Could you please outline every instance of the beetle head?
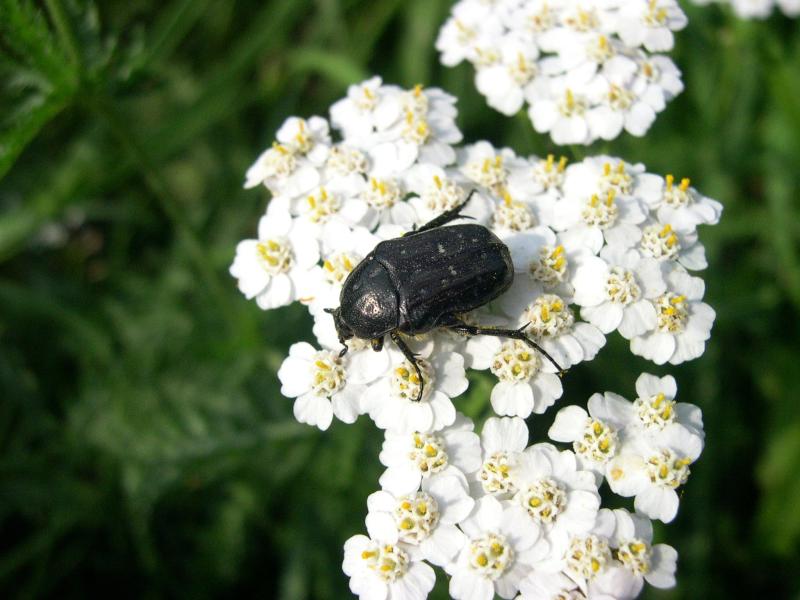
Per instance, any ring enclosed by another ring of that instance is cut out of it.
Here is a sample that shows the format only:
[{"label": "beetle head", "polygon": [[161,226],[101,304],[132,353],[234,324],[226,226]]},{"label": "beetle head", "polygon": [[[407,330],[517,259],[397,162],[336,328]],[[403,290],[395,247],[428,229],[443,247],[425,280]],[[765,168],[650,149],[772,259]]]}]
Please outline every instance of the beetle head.
[{"label": "beetle head", "polygon": [[353,331],[350,328],[341,318],[341,312],[340,308],[333,309],[327,308],[323,311],[330,314],[331,314],[333,318],[339,341],[344,344],[345,340],[351,339],[354,335]]}]

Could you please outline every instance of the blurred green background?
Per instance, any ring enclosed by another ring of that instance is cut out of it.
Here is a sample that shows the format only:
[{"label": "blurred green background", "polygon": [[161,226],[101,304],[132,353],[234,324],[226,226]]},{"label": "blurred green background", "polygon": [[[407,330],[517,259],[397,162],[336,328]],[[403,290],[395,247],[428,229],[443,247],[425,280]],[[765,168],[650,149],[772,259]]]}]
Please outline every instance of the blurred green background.
[{"label": "blurred green background", "polygon": [[[363,529],[366,496],[377,488],[379,433],[367,419],[323,433],[293,422],[290,400],[280,396],[275,372],[292,341],[311,338],[311,318],[298,305],[266,313],[241,297],[227,271],[237,240],[251,236],[268,197],[264,190],[243,191],[243,174],[287,116],[320,114],[353,83],[376,72],[392,83],[437,85],[459,96],[459,124],[470,142],[482,137],[525,153],[559,152],[521,116],[510,120],[489,110],[472,85],[472,68],[443,69],[432,46],[450,5],[446,0],[116,1],[0,0],[0,546],[0,594],[9,598],[110,596],[159,598],[250,597],[297,599],[348,598],[347,580],[340,570],[343,541]],[[598,359],[570,371],[563,403],[584,403],[593,391],[612,390],[633,397],[635,377],[643,370],[676,375],[680,398],[703,407],[708,446],[683,493],[679,517],[656,535],[680,550],[678,588],[667,592],[649,591],[647,598],[800,597],[800,406],[798,388],[800,93],[800,27],[779,15],[765,22],[741,22],[720,7],[686,7],[691,25],[679,35],[674,58],[684,72],[687,90],[672,103],[643,140],[627,136],[593,149],[645,162],[651,172],[689,176],[698,188],[726,205],[722,223],[700,232],[709,254],[706,298],[719,315],[705,356],[678,368],[660,369],[631,354],[617,335]],[[479,420],[487,415],[488,381],[478,376],[458,407]],[[529,422],[541,440],[553,414]],[[446,596],[441,574],[434,598]]]}]

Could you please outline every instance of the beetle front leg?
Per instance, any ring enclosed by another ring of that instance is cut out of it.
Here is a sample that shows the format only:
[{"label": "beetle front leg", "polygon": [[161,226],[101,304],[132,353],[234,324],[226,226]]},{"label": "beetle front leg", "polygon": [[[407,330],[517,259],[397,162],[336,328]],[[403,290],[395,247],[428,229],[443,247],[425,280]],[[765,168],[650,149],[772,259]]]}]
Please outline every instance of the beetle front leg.
[{"label": "beetle front leg", "polygon": [[390,334],[391,338],[401,351],[407,360],[411,363],[415,370],[419,380],[419,391],[416,398],[412,401],[417,402],[421,401],[424,389],[424,378],[415,355],[407,344],[397,332],[391,332]]},{"label": "beetle front leg", "polygon": [[338,340],[340,341],[340,342],[343,346],[339,354],[339,358],[341,358],[345,356],[348,352],[349,348],[345,340],[343,339]]},{"label": "beetle front leg", "polygon": [[555,360],[552,356],[548,353],[538,344],[526,335],[525,329],[528,325],[527,323],[518,329],[510,329],[483,327],[470,325],[456,319],[451,323],[443,326],[453,331],[468,335],[487,335],[497,337],[503,337],[522,341],[542,354],[557,370],[559,377],[563,376],[567,372]]}]

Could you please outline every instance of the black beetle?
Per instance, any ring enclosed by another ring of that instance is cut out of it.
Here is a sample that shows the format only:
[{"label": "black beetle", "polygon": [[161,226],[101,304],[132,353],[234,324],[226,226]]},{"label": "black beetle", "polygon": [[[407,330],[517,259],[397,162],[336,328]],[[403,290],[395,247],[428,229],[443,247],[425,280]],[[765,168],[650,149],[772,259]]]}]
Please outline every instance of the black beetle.
[{"label": "black beetle", "polygon": [[415,369],[421,384],[416,401],[422,398],[424,382],[416,357],[400,334],[417,335],[438,328],[445,328],[466,335],[488,335],[518,339],[539,351],[563,374],[562,369],[552,357],[524,333],[526,325],[518,329],[489,328],[467,324],[458,316],[486,304],[506,291],[513,282],[514,271],[509,250],[488,228],[475,224],[444,225],[458,218],[470,218],[459,214],[477,190],[473,190],[462,203],[403,236],[381,242],[350,273],[342,286],[339,309],[324,309],[333,316],[339,340],[344,345],[340,357],[349,350],[345,341],[354,337],[370,341],[374,351],[382,351],[385,334],[389,335]]}]

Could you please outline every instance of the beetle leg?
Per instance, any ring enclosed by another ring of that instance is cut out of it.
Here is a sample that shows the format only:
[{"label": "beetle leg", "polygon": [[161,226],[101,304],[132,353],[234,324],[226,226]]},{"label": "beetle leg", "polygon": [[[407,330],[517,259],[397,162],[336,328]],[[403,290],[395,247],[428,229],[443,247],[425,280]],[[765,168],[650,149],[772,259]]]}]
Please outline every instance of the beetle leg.
[{"label": "beetle leg", "polygon": [[339,355],[340,358],[344,357],[347,353],[349,349],[348,345],[347,344],[344,340],[340,340],[340,343],[342,343],[343,347],[340,352]]},{"label": "beetle leg", "polygon": [[375,338],[371,340],[371,345],[372,349],[376,352],[380,352],[382,350],[384,342],[384,337],[379,337],[381,338]]},{"label": "beetle leg", "polygon": [[478,190],[473,188],[465,200],[453,208],[445,212],[411,232],[406,233],[404,237],[413,235],[442,226],[450,222],[459,218],[464,218],[471,219],[475,217],[459,214],[469,202],[473,194]]},{"label": "beetle leg", "polygon": [[397,332],[391,332],[390,334],[391,338],[401,351],[405,357],[413,366],[419,379],[419,391],[414,401],[419,402],[422,397],[424,389],[424,380],[422,372],[417,361],[416,356],[402,338]]},{"label": "beetle leg", "polygon": [[527,323],[518,329],[509,329],[473,326],[456,320],[454,322],[443,326],[446,328],[467,335],[487,335],[497,337],[504,337],[522,341],[539,352],[552,364],[556,367],[559,376],[563,376],[567,372],[555,360],[552,356],[548,353],[538,344],[525,334],[525,329],[528,325]]}]

